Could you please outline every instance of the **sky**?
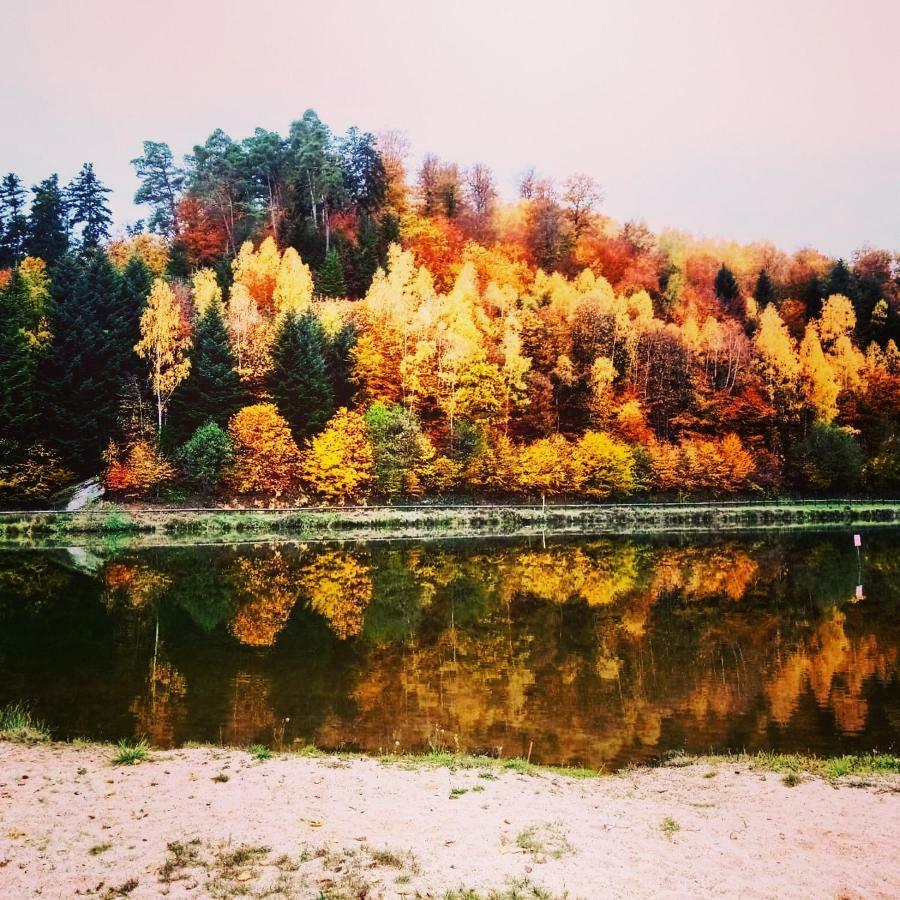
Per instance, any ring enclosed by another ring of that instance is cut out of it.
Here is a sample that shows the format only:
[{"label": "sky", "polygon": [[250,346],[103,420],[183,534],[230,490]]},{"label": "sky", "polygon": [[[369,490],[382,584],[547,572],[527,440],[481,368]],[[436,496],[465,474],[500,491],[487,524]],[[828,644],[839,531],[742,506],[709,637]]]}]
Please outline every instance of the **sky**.
[{"label": "sky", "polygon": [[513,196],[517,174],[532,164],[543,175],[592,174],[606,189],[604,212],[620,220],[642,220],[655,230],[673,226],[704,236],[747,241],[768,239],[787,250],[808,246],[845,257],[864,242],[900,251],[900,116],[898,112],[900,7],[896,0],[558,0],[457,0],[440,4],[423,0],[268,0],[263,4],[226,0],[4,0],[0,10],[4,31],[0,172],[15,171],[30,185],[56,170],[67,181],[88,160],[114,192],[111,207],[120,226],[142,214],[130,202],[138,183],[128,161],[140,153],[143,139],[164,140],[180,156],[218,127],[240,139],[258,126],[283,132],[310,107],[339,134],[352,125],[371,131],[399,129],[408,135],[414,160],[429,151],[464,165],[482,161],[493,167],[504,195]]}]

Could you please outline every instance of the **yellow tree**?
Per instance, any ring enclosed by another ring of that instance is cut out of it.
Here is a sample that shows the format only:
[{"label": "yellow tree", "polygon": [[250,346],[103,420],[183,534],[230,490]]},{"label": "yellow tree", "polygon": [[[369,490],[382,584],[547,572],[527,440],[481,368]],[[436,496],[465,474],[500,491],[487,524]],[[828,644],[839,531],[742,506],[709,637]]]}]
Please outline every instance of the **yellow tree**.
[{"label": "yellow tree", "polygon": [[304,313],[311,305],[314,289],[313,277],[310,270],[293,247],[288,247],[283,254],[278,269],[273,292],[273,302],[275,314],[279,316]]},{"label": "yellow tree", "polygon": [[272,494],[277,498],[296,487],[301,463],[301,455],[286,421],[280,414],[274,404],[256,404],[241,409],[232,418],[229,424],[229,432],[234,449],[234,462],[227,479],[234,490],[243,493],[257,493]]},{"label": "yellow tree", "polygon": [[209,268],[202,268],[195,271],[192,276],[192,291],[194,311],[197,318],[203,317],[211,305],[220,305],[222,301],[222,291],[218,283],[215,272]]},{"label": "yellow tree", "polygon": [[627,495],[635,489],[635,461],[633,453],[628,446],[601,432],[587,431],[573,449],[571,462],[573,488],[592,498],[601,499],[616,495]]},{"label": "yellow tree", "polygon": [[800,347],[800,384],[805,398],[818,420],[829,423],[836,417],[838,411],[837,402],[840,387],[836,380],[834,371],[823,351],[815,322],[809,322]]},{"label": "yellow tree", "polygon": [[363,494],[374,481],[374,455],[365,421],[358,413],[342,408],[335,415],[324,430],[311,441],[303,469],[303,478],[312,491],[328,500],[343,502]]},{"label": "yellow tree", "polygon": [[182,310],[172,289],[164,280],[157,278],[153,283],[146,307],[140,319],[141,340],[134,347],[137,354],[148,361],[150,366],[150,379],[157,403],[158,421],[158,432],[161,434],[165,410],[176,387],[187,375],[190,369],[189,349],[191,345],[191,338],[182,314]]},{"label": "yellow tree", "polygon": [[766,386],[771,401],[789,407],[795,389],[800,366],[795,349],[794,341],[774,305],[768,304],[759,316],[759,328],[753,340],[757,358],[757,364]]}]

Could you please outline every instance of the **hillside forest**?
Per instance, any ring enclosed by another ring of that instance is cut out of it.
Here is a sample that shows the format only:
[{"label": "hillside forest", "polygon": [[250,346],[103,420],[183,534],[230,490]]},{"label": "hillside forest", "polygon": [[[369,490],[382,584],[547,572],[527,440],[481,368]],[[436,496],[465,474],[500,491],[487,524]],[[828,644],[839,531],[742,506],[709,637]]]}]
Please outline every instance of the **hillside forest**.
[{"label": "hillside forest", "polygon": [[615,221],[604,213],[602,187],[579,173],[558,183],[531,170],[521,174],[515,199],[503,198],[487,165],[463,167],[430,154],[414,167],[403,135],[357,130],[338,136],[310,109],[283,135],[261,129],[238,141],[218,129],[181,161],[164,142],[147,141],[132,163],[140,184],[134,199],[149,215],[123,231],[114,229],[106,187],[88,162],[68,185],[54,173],[29,189],[14,172],[0,180],[0,502],[39,507],[74,480],[100,473],[113,498],[174,502],[198,496],[242,504],[342,503],[439,496],[607,499],[648,495],[716,497],[734,496],[896,494],[900,480],[900,257],[865,244],[848,259],[834,259],[810,248],[788,254],[768,243],[739,244]]}]

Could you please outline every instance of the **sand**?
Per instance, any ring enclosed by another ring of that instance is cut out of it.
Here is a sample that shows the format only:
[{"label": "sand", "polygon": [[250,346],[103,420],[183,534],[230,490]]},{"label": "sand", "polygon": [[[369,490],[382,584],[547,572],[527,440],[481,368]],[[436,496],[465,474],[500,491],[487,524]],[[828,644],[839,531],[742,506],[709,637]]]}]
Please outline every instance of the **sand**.
[{"label": "sand", "polygon": [[814,777],[790,788],[778,774],[753,770],[749,764],[699,763],[677,768],[642,769],[594,779],[380,763],[372,759],[330,759],[283,756],[256,762],[244,751],[205,748],[152,753],[150,760],[132,767],[112,767],[109,747],[0,744],[0,897],[213,897],[444,898],[449,890],[470,889],[485,897],[494,889],[506,897],[654,897],[843,898],[900,896],[900,779],[877,779],[866,786],[837,786]]}]

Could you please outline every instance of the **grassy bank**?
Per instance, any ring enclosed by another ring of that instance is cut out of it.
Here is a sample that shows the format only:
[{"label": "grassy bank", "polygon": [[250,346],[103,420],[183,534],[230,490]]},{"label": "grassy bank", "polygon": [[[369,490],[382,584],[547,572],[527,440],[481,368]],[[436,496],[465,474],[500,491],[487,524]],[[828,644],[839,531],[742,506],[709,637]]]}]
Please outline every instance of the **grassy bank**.
[{"label": "grassy bank", "polygon": [[199,509],[131,507],[102,503],[74,513],[51,511],[0,513],[0,544],[36,543],[49,546],[70,545],[94,537],[113,537],[138,545],[265,540],[279,538],[316,539],[352,538],[361,539],[433,536],[450,537],[542,534],[687,532],[840,527],[862,524],[866,526],[900,524],[900,501],[855,500],[809,501],[602,504],[590,505],[449,505],[372,506],[288,509]]}]

